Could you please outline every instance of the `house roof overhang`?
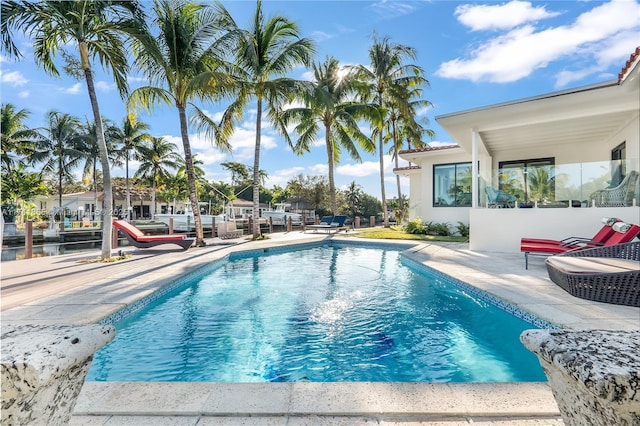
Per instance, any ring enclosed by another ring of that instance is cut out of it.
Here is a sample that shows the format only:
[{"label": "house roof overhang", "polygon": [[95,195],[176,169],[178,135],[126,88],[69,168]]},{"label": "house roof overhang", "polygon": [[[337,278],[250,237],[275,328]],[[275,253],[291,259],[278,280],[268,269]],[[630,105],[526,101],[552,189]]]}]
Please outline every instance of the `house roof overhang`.
[{"label": "house roof overhang", "polygon": [[621,72],[618,80],[513,101],[494,105],[437,116],[436,120],[465,151],[471,152],[473,131],[476,131],[489,154],[533,146],[540,148],[560,144],[590,143],[605,140],[637,117],[640,110],[640,67],[637,62],[640,55],[638,48]]}]

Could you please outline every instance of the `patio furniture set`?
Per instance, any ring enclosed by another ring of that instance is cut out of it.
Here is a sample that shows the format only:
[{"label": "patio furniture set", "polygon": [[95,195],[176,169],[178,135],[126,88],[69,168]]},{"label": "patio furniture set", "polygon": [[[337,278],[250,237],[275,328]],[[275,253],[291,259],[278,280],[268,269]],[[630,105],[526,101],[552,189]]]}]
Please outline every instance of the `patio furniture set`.
[{"label": "patio furniture set", "polygon": [[583,299],[628,306],[640,307],[640,241],[635,240],[640,234],[640,226],[623,222],[615,218],[603,218],[604,225],[593,238],[572,237],[562,240],[553,240],[522,238],[521,249],[525,254],[525,265],[528,269],[528,256],[532,254],[549,256],[545,261],[550,280],[572,295]]}]

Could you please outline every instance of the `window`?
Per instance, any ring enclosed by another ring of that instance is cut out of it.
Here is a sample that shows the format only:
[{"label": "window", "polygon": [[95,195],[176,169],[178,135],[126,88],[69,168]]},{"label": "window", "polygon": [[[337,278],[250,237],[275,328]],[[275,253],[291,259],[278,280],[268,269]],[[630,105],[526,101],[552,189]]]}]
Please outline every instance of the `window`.
[{"label": "window", "polygon": [[555,158],[542,158],[540,159],[533,159],[499,162],[499,189],[517,197],[520,202],[529,202],[534,201],[543,202],[555,200],[555,179],[554,170]]},{"label": "window", "polygon": [[472,184],[472,166],[470,162],[462,163],[435,165],[433,167],[434,184],[433,191],[433,203],[434,207],[446,206],[453,207],[463,206],[468,207],[472,204],[471,190]]},{"label": "window", "polygon": [[626,141],[611,150],[611,178],[610,187],[615,187],[621,183],[624,178],[626,174],[626,165],[625,161],[626,157]]}]

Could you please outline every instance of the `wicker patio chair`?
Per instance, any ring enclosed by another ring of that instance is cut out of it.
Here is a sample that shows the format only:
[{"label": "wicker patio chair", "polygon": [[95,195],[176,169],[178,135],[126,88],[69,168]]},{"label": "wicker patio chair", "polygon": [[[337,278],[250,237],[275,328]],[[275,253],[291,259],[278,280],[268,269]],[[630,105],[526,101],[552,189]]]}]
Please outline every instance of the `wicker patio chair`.
[{"label": "wicker patio chair", "polygon": [[634,196],[638,179],[638,172],[634,171],[630,171],[625,177],[620,184],[613,188],[604,189],[593,192],[590,196],[590,200],[595,202],[595,207],[620,207],[631,206]]},{"label": "wicker patio chair", "polygon": [[546,264],[549,276],[551,280],[566,291],[574,296],[589,300],[607,303],[640,307],[640,241],[568,252],[546,259]]}]

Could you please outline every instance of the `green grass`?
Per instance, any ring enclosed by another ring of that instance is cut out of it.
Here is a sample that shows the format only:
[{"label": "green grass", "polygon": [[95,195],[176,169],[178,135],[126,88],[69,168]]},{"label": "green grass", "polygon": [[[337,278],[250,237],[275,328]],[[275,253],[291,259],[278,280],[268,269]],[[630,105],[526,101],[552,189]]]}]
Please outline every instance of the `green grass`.
[{"label": "green grass", "polygon": [[347,235],[363,238],[382,239],[413,240],[428,241],[451,242],[464,242],[468,241],[468,237],[454,236],[437,236],[413,234],[406,233],[401,227],[391,227],[389,228],[367,228],[350,231]]}]

